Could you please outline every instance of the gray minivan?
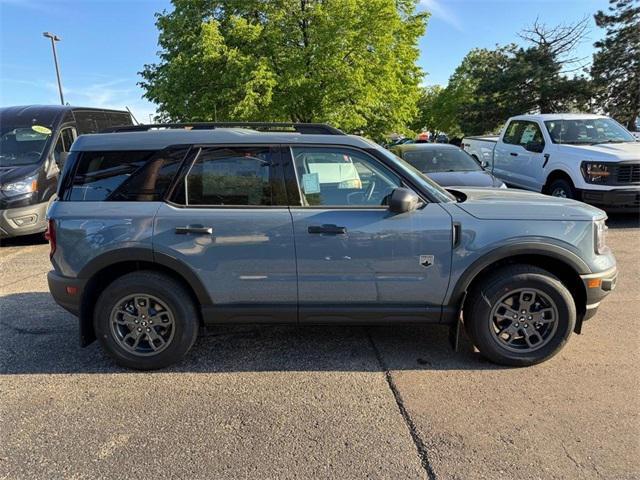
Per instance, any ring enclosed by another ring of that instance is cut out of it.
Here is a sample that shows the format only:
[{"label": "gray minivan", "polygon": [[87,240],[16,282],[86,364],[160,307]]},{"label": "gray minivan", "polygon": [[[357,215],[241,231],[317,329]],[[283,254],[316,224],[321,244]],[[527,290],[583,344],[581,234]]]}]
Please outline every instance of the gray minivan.
[{"label": "gray minivan", "polygon": [[0,108],[0,238],[33,234],[46,231],[46,209],[55,197],[59,172],[77,135],[97,132],[111,127],[123,125],[132,125],[131,115],[125,111],[58,105],[32,105]]},{"label": "gray minivan", "polygon": [[615,259],[605,242],[605,212],[576,201],[522,191],[478,189],[444,190],[394,155],[369,140],[318,124],[216,124],[134,126],[107,133],[80,136],[72,147],[49,218],[52,270],[47,277],[54,300],[79,317],[81,342],[84,346],[97,339],[118,364],[137,369],[161,368],[181,359],[194,343],[200,326],[215,324],[260,323],[311,324],[387,324],[430,323],[451,325],[456,338],[461,322],[481,353],[495,362],[508,365],[530,365],[548,359],[561,349],[572,332],[580,333],[583,321],[594,315],[602,299],[614,288],[617,274]]}]

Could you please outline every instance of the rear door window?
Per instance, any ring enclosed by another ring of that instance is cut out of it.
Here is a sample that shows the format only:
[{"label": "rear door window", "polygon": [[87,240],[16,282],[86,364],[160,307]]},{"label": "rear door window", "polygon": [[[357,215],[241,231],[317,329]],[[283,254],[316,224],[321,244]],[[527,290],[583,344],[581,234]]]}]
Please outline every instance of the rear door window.
[{"label": "rear door window", "polygon": [[520,143],[519,142],[525,122],[517,121],[512,121],[508,126],[505,131],[503,138],[503,142],[507,144],[512,144],[516,145]]},{"label": "rear door window", "polygon": [[522,126],[520,134],[518,143],[525,148],[527,148],[529,144],[536,143],[544,143],[542,135],[540,128],[536,123],[532,122],[522,122]]},{"label": "rear door window", "polygon": [[119,151],[83,152],[79,159],[72,179],[65,192],[61,192],[64,199],[68,201],[158,201],[163,199],[188,150],[185,146],[159,151]]},{"label": "rear door window", "polygon": [[286,196],[279,163],[280,151],[268,146],[239,146],[237,147],[219,147],[203,148],[197,156],[193,164],[181,182],[174,199],[176,203],[191,206],[270,206],[287,205]]}]

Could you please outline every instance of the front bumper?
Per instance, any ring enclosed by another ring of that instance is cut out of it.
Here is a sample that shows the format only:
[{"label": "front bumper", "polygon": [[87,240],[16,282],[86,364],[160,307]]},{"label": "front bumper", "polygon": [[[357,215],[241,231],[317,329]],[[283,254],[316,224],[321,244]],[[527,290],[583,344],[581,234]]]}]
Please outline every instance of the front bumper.
[{"label": "front bumper", "polygon": [[71,313],[77,316],[80,316],[80,310],[82,294],[85,286],[86,280],[81,279],[64,277],[53,270],[48,273],[47,277],[49,289],[52,296],[57,303]]},{"label": "front bumper", "polygon": [[46,214],[49,203],[44,202],[38,204],[15,208],[4,209],[0,210],[0,238],[6,238],[32,234],[43,232],[46,230]]},{"label": "front bumper", "polygon": [[630,188],[610,190],[582,190],[582,200],[583,202],[603,207],[608,210],[633,211],[640,211],[640,187],[636,188]]},{"label": "front bumper", "polygon": [[615,289],[617,281],[617,266],[602,272],[584,275],[580,276],[584,284],[587,294],[586,311],[584,319],[586,320],[594,316],[596,313],[601,301],[612,291]]}]

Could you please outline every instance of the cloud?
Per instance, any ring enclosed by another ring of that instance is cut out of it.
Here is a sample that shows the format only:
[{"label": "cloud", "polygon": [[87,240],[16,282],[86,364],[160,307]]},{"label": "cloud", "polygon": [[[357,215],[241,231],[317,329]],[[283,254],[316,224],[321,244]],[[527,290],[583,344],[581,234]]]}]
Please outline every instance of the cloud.
[{"label": "cloud", "polygon": [[453,27],[459,31],[463,31],[463,28],[461,20],[457,14],[442,3],[441,0],[420,0],[417,8],[426,10],[432,14],[434,18],[438,18]]}]

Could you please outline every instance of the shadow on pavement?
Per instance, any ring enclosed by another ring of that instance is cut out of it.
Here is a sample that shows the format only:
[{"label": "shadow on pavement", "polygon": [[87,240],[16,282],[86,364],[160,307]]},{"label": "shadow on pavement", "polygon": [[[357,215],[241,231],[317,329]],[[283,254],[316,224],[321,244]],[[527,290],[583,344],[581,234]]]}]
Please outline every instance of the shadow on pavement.
[{"label": "shadow on pavement", "polygon": [[[229,372],[302,371],[382,371],[383,367],[378,360],[376,349],[384,363],[384,370],[469,370],[502,368],[488,362],[474,352],[471,345],[464,341],[460,352],[454,352],[448,341],[448,328],[444,326],[345,327],[327,326],[263,326],[242,325],[214,327],[201,335],[193,348],[181,363],[162,372],[199,372],[206,373]],[[0,297],[0,374],[105,373],[133,373],[116,366],[102,351],[97,342],[86,348],[79,347],[77,322],[75,318],[56,305],[47,292],[13,294]]]},{"label": "shadow on pavement", "polygon": [[612,229],[640,228],[640,212],[636,213],[608,213],[607,225]]},{"label": "shadow on pavement", "polygon": [[5,247],[30,246],[33,245],[39,245],[46,244],[47,240],[44,238],[44,234],[36,234],[32,235],[28,235],[10,238],[6,238],[0,239],[0,248]]}]

